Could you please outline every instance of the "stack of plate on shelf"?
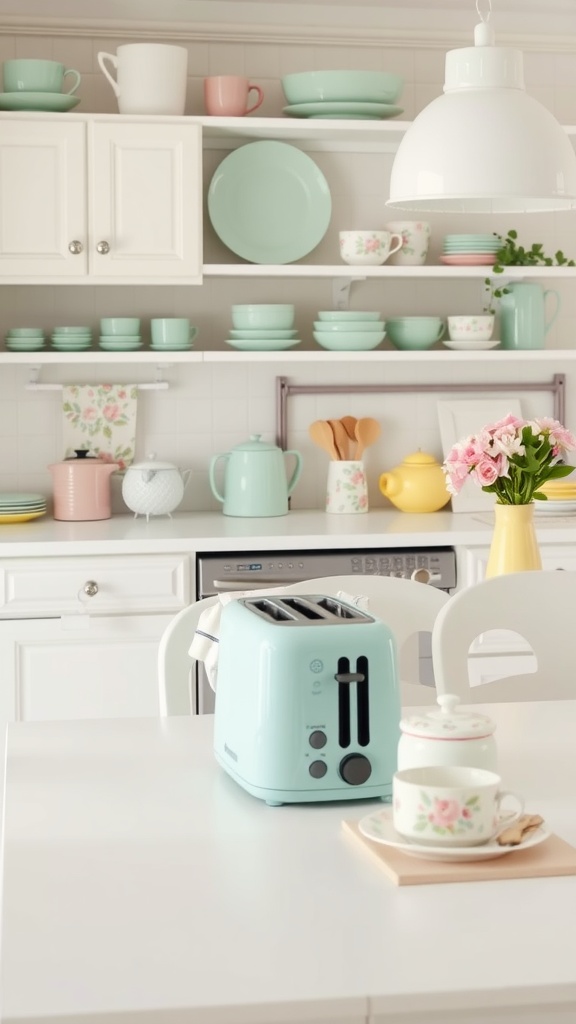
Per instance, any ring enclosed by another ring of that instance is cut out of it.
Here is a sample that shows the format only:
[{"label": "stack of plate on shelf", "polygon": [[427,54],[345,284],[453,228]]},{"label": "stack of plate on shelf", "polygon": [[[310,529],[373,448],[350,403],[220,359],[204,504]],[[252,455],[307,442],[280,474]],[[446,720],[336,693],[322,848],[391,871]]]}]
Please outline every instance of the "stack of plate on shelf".
[{"label": "stack of plate on shelf", "polygon": [[91,348],[92,342],[92,332],[90,327],[82,326],[57,326],[54,330],[51,336],[51,345],[53,349],[62,352],[68,352],[83,351]]},{"label": "stack of plate on shelf", "polygon": [[386,119],[397,116],[403,112],[403,108],[396,105],[403,86],[403,79],[396,74],[376,71],[315,71],[289,74],[282,78],[282,86],[288,105],[282,111],[290,117],[333,119]]},{"label": "stack of plate on shelf", "polygon": [[547,496],[547,501],[535,499],[535,511],[548,515],[560,516],[565,515],[571,515],[576,513],[576,477],[570,477],[565,479],[551,480],[541,485],[539,490]]},{"label": "stack of plate on shelf", "polygon": [[39,351],[45,347],[45,337],[42,328],[13,328],[8,331],[5,340],[7,349],[14,352],[31,351]]},{"label": "stack of plate on shelf", "polygon": [[245,351],[281,351],[295,346],[301,342],[297,330],[293,327],[295,310],[293,304],[248,304],[246,305],[233,305],[232,310],[232,321],[234,325],[226,342],[234,348]]},{"label": "stack of plate on shelf", "polygon": [[440,261],[447,265],[461,266],[468,265],[493,265],[495,261],[495,256],[502,243],[499,237],[492,233],[490,234],[450,234],[445,236],[443,246],[443,253],[440,257]]},{"label": "stack of plate on shelf", "polygon": [[318,312],[318,320],[314,321],[313,338],[323,348],[334,351],[357,351],[374,349],[384,340],[385,332],[385,324],[382,320],[380,312],[364,311],[322,311]]},{"label": "stack of plate on shelf", "polygon": [[34,493],[0,492],[0,523],[16,523],[23,522],[37,518],[46,514],[46,499],[43,495]]}]

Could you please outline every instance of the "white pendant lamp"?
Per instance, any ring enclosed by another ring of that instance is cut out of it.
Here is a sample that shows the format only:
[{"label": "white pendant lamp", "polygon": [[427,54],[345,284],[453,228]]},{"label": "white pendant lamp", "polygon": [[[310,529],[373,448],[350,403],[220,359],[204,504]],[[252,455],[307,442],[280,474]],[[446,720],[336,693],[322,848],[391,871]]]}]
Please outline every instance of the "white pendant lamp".
[{"label": "white pendant lamp", "polygon": [[548,110],[525,92],[522,53],[515,49],[495,47],[493,31],[488,24],[492,7],[489,0],[487,14],[483,15],[476,0],[476,8],[482,21],[475,27],[474,46],[446,53],[444,94],[435,100],[417,116],[400,143],[392,169],[388,207],[415,212],[518,213],[576,209],[576,154],[565,131]]}]

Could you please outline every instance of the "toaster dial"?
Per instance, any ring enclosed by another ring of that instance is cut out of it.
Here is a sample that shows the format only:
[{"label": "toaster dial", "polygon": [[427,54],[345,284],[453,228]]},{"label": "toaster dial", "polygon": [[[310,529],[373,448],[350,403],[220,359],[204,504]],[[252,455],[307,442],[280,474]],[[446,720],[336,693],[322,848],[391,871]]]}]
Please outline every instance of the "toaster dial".
[{"label": "toaster dial", "polygon": [[351,753],[342,759],[340,763],[339,770],[342,779],[347,783],[351,785],[360,785],[366,782],[371,774],[372,768],[370,762],[366,756],[362,754]]}]

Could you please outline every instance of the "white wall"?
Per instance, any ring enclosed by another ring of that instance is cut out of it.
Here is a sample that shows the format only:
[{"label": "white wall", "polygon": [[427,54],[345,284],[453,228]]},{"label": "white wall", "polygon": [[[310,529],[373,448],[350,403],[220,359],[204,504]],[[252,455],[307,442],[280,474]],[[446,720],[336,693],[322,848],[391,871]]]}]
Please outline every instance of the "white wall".
[{"label": "white wall", "polygon": [[[275,428],[275,375],[282,374],[299,383],[435,382],[439,383],[548,381],[554,372],[568,371],[568,426],[576,430],[576,377],[559,357],[540,364],[523,364],[521,353],[516,364],[428,365],[415,360],[403,367],[385,363],[360,368],[347,364],[299,366],[272,364],[174,366],[168,373],[169,392],[140,392],[137,458],[152,452],[194,470],[183,507],[196,510],[219,507],[209,492],[207,469],[211,456],[243,441],[254,431],[273,440]],[[286,72],[323,67],[361,67],[399,71],[406,80],[401,102],[408,120],[442,90],[444,44],[438,32],[406,41],[395,31],[386,46],[386,26],[379,20],[377,33],[359,32],[351,45],[344,37],[324,45],[321,30],[278,30],[260,41],[256,29],[234,42],[234,34],[192,25],[174,32],[174,38],[188,46],[190,75],[187,114],[202,113],[202,78],[207,74],[244,73],[263,86],[266,96],[262,116],[280,116],[284,103],[279,78]],[[0,287],[0,336],[8,327],[86,322],[96,327],[100,315],[140,315],[146,325],[151,316],[188,315],[199,328],[197,348],[224,349],[233,301],[294,301],[305,347],[312,347],[311,330],[316,311],[332,307],[331,282],[323,280],[241,282],[210,279],[201,287]],[[377,489],[378,474],[420,446],[441,458],[435,396],[314,396],[291,399],[289,445],[303,452],[306,468],[294,495],[293,507],[323,507],[326,461],[308,440],[306,426],[314,418],[344,415],[374,415],[382,422],[382,440],[367,455],[372,507],[388,505]],[[0,366],[0,490],[27,488],[50,493],[51,483],[45,466],[62,458],[58,393],[26,392],[24,368]],[[96,35],[94,27],[49,21],[21,30],[7,17],[0,2],[0,60],[18,56],[53,57],[82,72],[80,111],[116,112],[116,101],[96,62],[96,53],[142,37],[138,21],[118,34],[111,24]],[[391,158],[380,155],[317,152],[312,155],[329,180],[335,208],[329,231],[310,259],[319,262],[337,261],[337,233],[340,228],[378,226],[391,219],[384,207]],[[482,302],[480,283],[430,281],[385,283],[373,281],[352,286],[351,308],[381,310],[384,316],[403,313],[451,313],[480,311]],[[564,124],[576,123],[576,57],[560,34],[549,39],[531,37],[524,50],[528,90],[548,106]],[[515,217],[433,217],[432,258],[440,253],[444,230],[505,230],[516,226],[524,242],[542,241],[549,252],[559,248],[576,258],[576,214]],[[43,372],[43,380],[74,382],[150,380],[150,367],[115,368],[113,376],[88,365],[85,369],[58,367]],[[573,349],[576,335],[576,292],[573,281],[558,284],[563,309],[547,340],[550,349]],[[534,394],[523,398],[527,415],[551,414],[550,396]],[[215,262],[224,251],[208,224],[206,262]],[[207,159],[207,181],[224,153],[218,150]],[[171,28],[162,23],[162,38],[169,42]],[[236,23],[241,23],[242,4],[235,3]],[[445,19],[447,33],[456,25]],[[117,494],[115,510],[123,509]],[[472,9],[469,24],[477,19]]]}]

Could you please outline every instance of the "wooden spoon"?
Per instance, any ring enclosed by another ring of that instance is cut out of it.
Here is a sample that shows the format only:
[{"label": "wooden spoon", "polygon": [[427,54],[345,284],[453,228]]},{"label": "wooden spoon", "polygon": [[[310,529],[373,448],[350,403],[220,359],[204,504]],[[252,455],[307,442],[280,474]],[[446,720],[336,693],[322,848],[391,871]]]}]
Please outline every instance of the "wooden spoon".
[{"label": "wooden spoon", "polygon": [[349,459],[349,442],[348,435],[345,428],[340,420],[329,420],[328,422],[330,425],[333,432],[335,444],[338,451],[340,460],[344,460],[345,461]]},{"label": "wooden spoon", "polygon": [[360,459],[366,447],[374,443],[380,435],[381,431],[380,425],[374,418],[366,417],[358,420],[356,424],[355,433],[358,443],[356,454],[356,460]]},{"label": "wooden spoon", "polygon": [[[356,417],[349,415],[341,417],[340,421],[346,430],[349,440],[356,443],[356,437],[355,430],[357,421]],[[348,449],[350,458],[356,458],[354,448],[354,455],[349,447]]]},{"label": "wooden spoon", "polygon": [[315,443],[329,454],[332,459],[339,460],[339,454],[336,446],[332,429],[327,420],[318,420],[309,425],[309,434],[311,438]]}]

